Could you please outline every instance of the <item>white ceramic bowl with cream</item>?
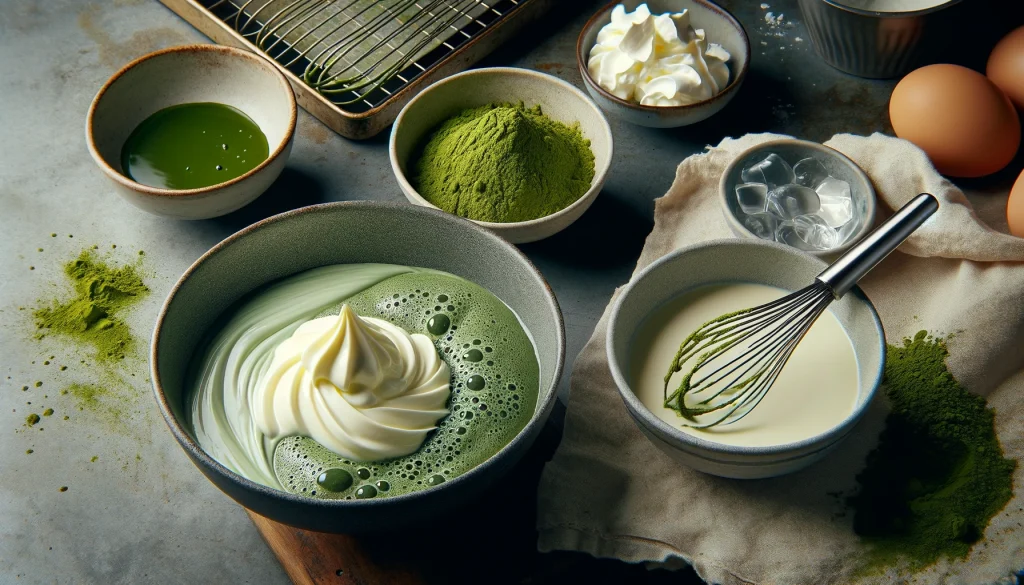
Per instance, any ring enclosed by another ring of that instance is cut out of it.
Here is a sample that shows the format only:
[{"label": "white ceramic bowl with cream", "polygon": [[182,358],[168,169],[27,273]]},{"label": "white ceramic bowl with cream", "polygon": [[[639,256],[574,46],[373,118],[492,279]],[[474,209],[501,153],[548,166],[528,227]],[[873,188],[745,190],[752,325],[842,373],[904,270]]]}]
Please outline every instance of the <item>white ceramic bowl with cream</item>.
[{"label": "white ceramic bowl with cream", "polygon": [[[94,98],[87,115],[86,136],[90,154],[124,199],[147,212],[175,219],[202,219],[220,216],[240,208],[257,198],[270,186],[283,170],[292,146],[297,116],[294,94],[285,76],[267,59],[244,50],[216,45],[199,44],[173,47],[145,55],[128,64],[110,78]],[[235,107],[254,121],[267,138],[269,150],[268,158],[250,171],[232,180],[202,188],[179,190],[159,188],[141,184],[127,177],[121,169],[121,150],[128,137],[139,124],[155,112],[171,106],[197,102],[213,102]]]},{"label": "white ceramic bowl with cream", "polygon": [[[639,273],[620,294],[612,310],[607,336],[607,356],[611,372],[628,411],[641,431],[657,446],[681,463],[703,472],[724,477],[747,479],[771,477],[799,470],[824,457],[842,441],[860,420],[881,382],[885,356],[884,333],[876,311],[858,287],[828,307],[852,344],[857,380],[848,411],[825,426],[809,424],[807,428],[817,428],[806,436],[783,443],[733,445],[709,439],[715,435],[683,432],[679,423],[670,424],[641,401],[636,388],[639,373],[633,371],[633,350],[638,341],[637,334],[644,326],[648,317],[666,303],[685,293],[706,285],[744,282],[768,285],[789,291],[798,290],[810,284],[826,265],[822,260],[780,244],[748,240],[717,240],[678,250],[658,260]],[[830,380],[827,367],[820,377],[820,392],[838,391],[843,381]],[[807,420],[814,422],[812,412]]]},{"label": "white ceramic bowl with cream", "polygon": [[[577,63],[586,89],[602,109],[618,119],[641,126],[661,128],[679,127],[698,123],[718,113],[736,96],[746,77],[751,59],[749,39],[741,23],[727,10],[708,0],[612,0],[595,14],[584,26],[577,41]],[[618,97],[600,85],[591,74],[588,65],[594,47],[601,29],[611,22],[613,9],[621,3],[628,12],[633,12],[641,4],[647,4],[653,15],[688,11],[692,28],[705,30],[708,42],[721,45],[732,57],[727,63],[730,73],[728,84],[712,97],[692,104],[668,106],[643,105]]]},{"label": "white ceramic bowl with cream", "polygon": [[407,177],[412,155],[431,131],[446,120],[467,109],[494,103],[524,103],[528,107],[539,105],[546,116],[569,125],[578,122],[583,136],[588,140],[595,159],[595,173],[588,191],[573,203],[558,212],[528,221],[501,223],[470,220],[513,243],[526,243],[549,237],[571,225],[588,209],[601,190],[611,165],[613,146],[611,129],[601,110],[576,87],[553,76],[526,69],[512,68],[487,68],[467,71],[447,78],[428,87],[405,106],[395,121],[390,140],[390,157],[392,168],[402,191],[412,204],[439,209],[418,193]]}]

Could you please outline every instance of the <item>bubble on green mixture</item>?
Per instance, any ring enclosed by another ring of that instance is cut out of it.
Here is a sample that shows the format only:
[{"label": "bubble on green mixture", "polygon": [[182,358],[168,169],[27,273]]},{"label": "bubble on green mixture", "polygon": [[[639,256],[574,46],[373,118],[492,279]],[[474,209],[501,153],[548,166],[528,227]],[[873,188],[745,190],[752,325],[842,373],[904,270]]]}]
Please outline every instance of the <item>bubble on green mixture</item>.
[{"label": "bubble on green mixture", "polygon": [[[280,484],[288,491],[321,499],[367,499],[399,495],[425,489],[452,479],[481,464],[511,442],[533,416],[539,388],[539,367],[534,346],[515,314],[489,291],[465,280],[445,274],[427,272],[394,276],[346,300],[359,315],[385,319],[409,332],[427,334],[435,338],[435,346],[452,371],[449,413],[414,454],[382,461],[360,462],[345,460],[308,437],[290,437],[281,441],[274,452],[273,465]],[[347,489],[336,491],[325,489],[317,480],[330,469],[343,470],[355,479]],[[449,323],[439,337],[429,327],[438,323],[442,314]],[[338,313],[339,306],[324,311],[321,316]]]}]

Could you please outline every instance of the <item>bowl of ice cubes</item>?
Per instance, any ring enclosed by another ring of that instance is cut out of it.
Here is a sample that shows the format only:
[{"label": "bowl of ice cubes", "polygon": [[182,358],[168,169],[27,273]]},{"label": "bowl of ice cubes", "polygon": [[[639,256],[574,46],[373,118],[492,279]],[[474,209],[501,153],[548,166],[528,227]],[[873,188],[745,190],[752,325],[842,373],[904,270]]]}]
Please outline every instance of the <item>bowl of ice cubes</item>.
[{"label": "bowl of ice cubes", "polygon": [[876,195],[870,179],[852,160],[836,150],[814,142],[792,139],[767,141],[743,152],[725,169],[720,184],[721,200],[727,223],[736,235],[779,242],[824,258],[831,258],[846,250],[872,229],[876,210]]}]

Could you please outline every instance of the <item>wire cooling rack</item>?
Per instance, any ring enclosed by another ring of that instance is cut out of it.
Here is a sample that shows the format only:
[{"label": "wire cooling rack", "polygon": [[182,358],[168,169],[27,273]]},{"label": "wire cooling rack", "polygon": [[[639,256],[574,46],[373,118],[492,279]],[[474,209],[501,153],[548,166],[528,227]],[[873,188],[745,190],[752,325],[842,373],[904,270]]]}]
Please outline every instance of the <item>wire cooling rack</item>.
[{"label": "wire cooling rack", "polygon": [[301,106],[343,136],[358,139],[374,136],[394,120],[402,106],[427,84],[469,67],[547,9],[554,0],[160,0],[214,41],[260,52],[273,60],[289,77]]}]

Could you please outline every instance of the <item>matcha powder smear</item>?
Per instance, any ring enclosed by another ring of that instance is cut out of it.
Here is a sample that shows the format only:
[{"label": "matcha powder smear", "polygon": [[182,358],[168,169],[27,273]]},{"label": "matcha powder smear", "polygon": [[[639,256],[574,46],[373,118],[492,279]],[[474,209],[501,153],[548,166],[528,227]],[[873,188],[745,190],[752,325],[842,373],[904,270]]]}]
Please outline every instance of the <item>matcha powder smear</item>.
[{"label": "matcha powder smear", "polygon": [[900,346],[888,346],[884,384],[892,409],[877,448],[868,455],[866,467],[858,476],[859,491],[849,502],[855,510],[854,529],[872,547],[865,569],[869,571],[902,565],[912,570],[923,568],[943,557],[965,558],[973,544],[980,540],[990,519],[1003,508],[1012,496],[1015,461],[1004,457],[994,429],[994,415],[982,397],[967,392],[946,369],[947,348],[943,340],[930,337],[923,330]]},{"label": "matcha powder smear", "polygon": [[97,359],[102,362],[124,359],[134,348],[135,341],[127,324],[122,320],[124,312],[147,295],[149,290],[143,282],[135,266],[131,265],[112,267],[102,261],[87,249],[65,265],[64,272],[73,285],[74,297],[65,301],[54,301],[35,310],[34,315],[38,338],[56,334],[95,348]]},{"label": "matcha powder smear", "polygon": [[412,183],[417,192],[434,205],[451,213],[474,220],[505,223],[536,219],[556,212],[572,204],[588,191],[595,173],[595,160],[588,141],[583,136],[578,125],[568,126],[545,116],[539,106],[527,108],[522,104],[494,104],[467,110],[443,123],[428,139],[412,169]]}]

